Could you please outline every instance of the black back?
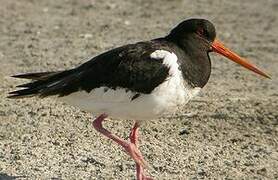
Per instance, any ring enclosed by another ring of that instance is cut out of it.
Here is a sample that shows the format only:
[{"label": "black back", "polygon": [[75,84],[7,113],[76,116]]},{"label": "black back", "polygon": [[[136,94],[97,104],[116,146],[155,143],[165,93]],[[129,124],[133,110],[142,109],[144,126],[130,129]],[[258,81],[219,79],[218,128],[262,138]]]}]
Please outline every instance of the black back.
[{"label": "black back", "polygon": [[141,42],[124,46],[114,49],[94,58],[90,61],[84,64],[77,68],[78,71],[83,72],[78,86],[83,87],[81,88],[88,92],[95,88],[103,86],[109,87],[114,89],[118,87],[126,88],[132,91],[144,93],[149,93],[156,87],[165,80],[168,75],[168,67],[162,64],[162,59],[156,60],[151,59],[150,54],[159,48],[163,48],[163,45],[159,43],[151,41],[146,42]]}]

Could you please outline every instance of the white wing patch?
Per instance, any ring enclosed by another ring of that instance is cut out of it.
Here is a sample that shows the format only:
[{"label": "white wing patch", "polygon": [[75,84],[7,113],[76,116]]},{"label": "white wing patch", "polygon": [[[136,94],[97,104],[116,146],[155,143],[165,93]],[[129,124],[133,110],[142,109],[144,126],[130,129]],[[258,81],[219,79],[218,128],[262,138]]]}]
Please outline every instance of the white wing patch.
[{"label": "white wing patch", "polygon": [[175,54],[165,50],[157,50],[155,51],[149,56],[153,59],[163,59],[163,64],[170,68],[169,73],[171,75],[176,75],[178,72],[177,56]]}]

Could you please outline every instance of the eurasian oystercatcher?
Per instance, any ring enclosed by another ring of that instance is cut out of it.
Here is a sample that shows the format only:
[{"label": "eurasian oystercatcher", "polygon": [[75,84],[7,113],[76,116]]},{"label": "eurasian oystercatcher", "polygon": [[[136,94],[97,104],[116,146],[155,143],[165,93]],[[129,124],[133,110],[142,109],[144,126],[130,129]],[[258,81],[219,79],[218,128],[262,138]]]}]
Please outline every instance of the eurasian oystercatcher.
[{"label": "eurasian oystercatcher", "polygon": [[[34,80],[32,82],[17,86],[24,89],[11,92],[9,98],[23,98],[27,97],[38,96],[42,98],[50,96],[56,96],[60,100],[86,111],[87,111],[99,116],[93,121],[93,127],[102,134],[111,139],[121,146],[133,159],[136,164],[136,174],[137,179],[152,179],[144,174],[144,168],[146,164],[138,148],[138,129],[142,121],[151,119],[155,119],[169,113],[175,112],[178,108],[183,106],[203,88],[207,83],[211,73],[211,63],[209,55],[210,52],[216,52],[243,66],[248,69],[265,77],[270,78],[267,74],[260,70],[256,67],[227,48],[216,39],[216,33],[214,25],[206,19],[188,19],[179,24],[165,37],[123,46],[111,50],[92,58],[87,62],[75,68],[63,71],[31,73],[12,76],[14,77]],[[103,127],[102,122],[108,117],[135,120],[135,124],[130,133],[129,142],[115,135]]]}]

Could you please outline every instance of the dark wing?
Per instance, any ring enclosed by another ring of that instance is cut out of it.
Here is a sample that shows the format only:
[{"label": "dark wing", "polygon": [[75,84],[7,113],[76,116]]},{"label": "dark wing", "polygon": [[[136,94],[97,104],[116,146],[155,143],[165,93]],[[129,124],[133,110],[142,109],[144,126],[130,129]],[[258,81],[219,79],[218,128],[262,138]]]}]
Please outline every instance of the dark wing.
[{"label": "dark wing", "polygon": [[150,54],[159,48],[152,40],[148,42],[141,42],[136,44],[132,44],[120,47],[104,53],[91,59],[91,60],[74,69],[61,72],[41,73],[32,73],[15,76],[21,78],[33,79],[36,81],[18,86],[25,88],[11,93],[11,98],[26,97],[36,95],[43,97],[54,95],[63,96],[82,90],[89,92],[94,89],[103,86],[115,89],[119,87],[139,93],[149,93],[166,79],[168,75],[169,68],[163,64],[162,59],[151,59]]}]

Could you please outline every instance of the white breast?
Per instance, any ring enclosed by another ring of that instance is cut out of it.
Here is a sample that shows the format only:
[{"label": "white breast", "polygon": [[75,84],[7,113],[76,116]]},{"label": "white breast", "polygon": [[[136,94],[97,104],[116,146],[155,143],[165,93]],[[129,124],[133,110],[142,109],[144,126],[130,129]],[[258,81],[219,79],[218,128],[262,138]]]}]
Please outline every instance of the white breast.
[{"label": "white breast", "polygon": [[117,118],[135,120],[155,119],[166,114],[173,113],[181,106],[185,104],[194,96],[199,92],[200,88],[190,88],[183,80],[181,72],[178,68],[177,57],[175,54],[164,50],[157,50],[150,55],[153,60],[163,59],[163,64],[169,67],[169,76],[166,81],[157,87],[149,94],[140,94],[139,98],[131,99],[136,93],[127,90],[123,88],[112,89],[105,87],[96,88],[89,93],[85,91],[79,91],[58,99],[77,107],[82,110],[94,113],[97,115],[103,113],[107,113],[110,117]]}]

